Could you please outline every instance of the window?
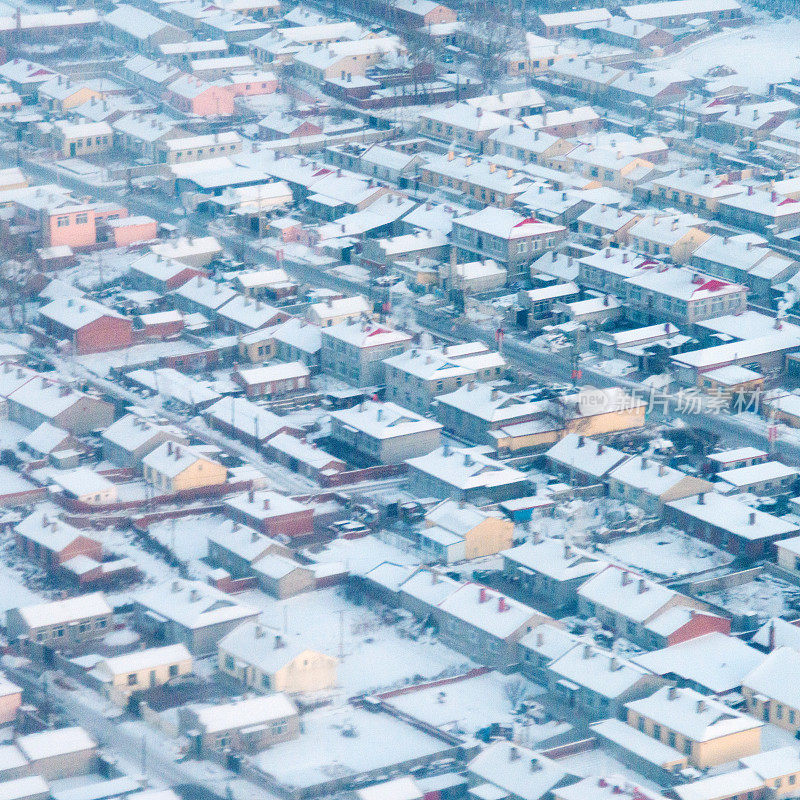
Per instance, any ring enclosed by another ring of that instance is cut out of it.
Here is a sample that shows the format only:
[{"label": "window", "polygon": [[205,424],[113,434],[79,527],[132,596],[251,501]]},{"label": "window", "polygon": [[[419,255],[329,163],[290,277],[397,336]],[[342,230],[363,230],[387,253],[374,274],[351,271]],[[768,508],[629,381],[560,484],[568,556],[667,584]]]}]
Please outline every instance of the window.
[{"label": "window", "polygon": [[178,676],[179,672],[178,664],[174,664],[169,666],[169,677],[172,678]]},{"label": "window", "polygon": [[136,673],[132,673],[127,676],[127,682],[128,686],[132,686],[136,685],[137,681],[137,677]]},{"label": "window", "polygon": [[235,662],[233,657],[229,655],[226,655],[225,660],[225,668],[230,671],[233,671],[235,667]]},{"label": "window", "polygon": [[83,224],[87,224],[88,220],[88,214],[84,213],[83,213],[76,215],[76,224],[80,225]]},{"label": "window", "polygon": [[69,226],[70,222],[69,223],[69,218],[65,216],[62,216],[57,218],[57,227],[64,227]]}]

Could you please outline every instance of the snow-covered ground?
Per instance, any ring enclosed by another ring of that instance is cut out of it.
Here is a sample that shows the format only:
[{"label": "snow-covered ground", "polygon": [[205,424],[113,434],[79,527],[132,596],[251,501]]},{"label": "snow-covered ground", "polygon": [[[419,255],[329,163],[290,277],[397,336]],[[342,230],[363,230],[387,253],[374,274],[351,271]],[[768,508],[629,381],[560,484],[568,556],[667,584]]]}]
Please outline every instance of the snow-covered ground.
[{"label": "snow-covered ground", "polygon": [[767,573],[763,573],[750,583],[717,592],[702,595],[703,600],[716,604],[737,615],[755,614],[761,624],[771,617],[789,615],[797,616],[797,612],[792,612],[792,601],[800,603],[800,589]]},{"label": "snow-covered ground", "polygon": [[678,53],[653,62],[654,68],[676,68],[698,77],[705,75],[712,68],[726,64],[738,73],[730,78],[733,83],[740,84],[757,93],[766,93],[769,84],[785,82],[797,75],[800,65],[800,19],[785,17],[779,21],[764,15],[759,15],[755,24],[739,28],[726,29],[717,34],[701,40]]},{"label": "snow-covered ground", "polygon": [[691,537],[671,527],[666,527],[654,532],[620,539],[604,546],[603,550],[616,560],[629,566],[645,570],[653,574],[668,577],[679,577],[726,565],[733,561],[733,557],[727,553]]}]

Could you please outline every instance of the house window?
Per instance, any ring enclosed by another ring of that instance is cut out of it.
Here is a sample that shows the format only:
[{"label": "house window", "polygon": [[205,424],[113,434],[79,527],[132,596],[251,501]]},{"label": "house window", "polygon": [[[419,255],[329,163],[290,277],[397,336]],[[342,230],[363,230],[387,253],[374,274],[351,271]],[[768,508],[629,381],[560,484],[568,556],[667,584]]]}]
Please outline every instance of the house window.
[{"label": "house window", "polygon": [[132,686],[136,685],[137,681],[137,677],[135,673],[132,673],[127,676],[127,682],[128,686]]},{"label": "house window", "polygon": [[170,678],[177,677],[179,672],[178,664],[174,664],[169,666],[169,676]]},{"label": "house window", "polygon": [[88,220],[88,215],[85,213],[81,213],[76,216],[76,224],[80,225],[83,224],[87,224]]},{"label": "house window", "polygon": [[62,216],[57,218],[57,227],[64,227],[69,226],[70,222],[69,223],[69,218],[65,216]]}]

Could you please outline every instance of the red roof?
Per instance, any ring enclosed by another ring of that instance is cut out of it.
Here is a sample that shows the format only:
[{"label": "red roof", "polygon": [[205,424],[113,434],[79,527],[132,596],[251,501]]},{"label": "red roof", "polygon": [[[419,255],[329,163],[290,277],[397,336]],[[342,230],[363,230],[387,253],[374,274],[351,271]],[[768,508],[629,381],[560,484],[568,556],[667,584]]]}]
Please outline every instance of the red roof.
[{"label": "red roof", "polygon": [[528,224],[541,224],[541,221],[536,218],[532,217],[528,217],[513,226],[515,228]]}]

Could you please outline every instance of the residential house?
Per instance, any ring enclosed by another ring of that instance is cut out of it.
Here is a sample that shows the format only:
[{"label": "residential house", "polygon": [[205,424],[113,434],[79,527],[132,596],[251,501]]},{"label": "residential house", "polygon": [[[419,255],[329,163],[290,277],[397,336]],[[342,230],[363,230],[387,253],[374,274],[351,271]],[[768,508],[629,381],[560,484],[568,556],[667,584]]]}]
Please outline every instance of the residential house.
[{"label": "residential house", "polygon": [[142,468],[142,459],[166,441],[171,441],[175,444],[188,445],[188,440],[182,430],[175,426],[160,423],[153,419],[132,413],[124,416],[114,422],[104,430],[101,435],[104,459],[120,467]]},{"label": "residential house", "polygon": [[289,497],[270,491],[252,491],[233,496],[224,501],[225,512],[231,517],[271,537],[281,536],[295,538],[310,535],[313,530],[313,508],[305,505]]},{"label": "residential house", "polygon": [[703,604],[687,596],[627,569],[614,565],[610,565],[585,581],[578,589],[578,614],[585,618],[594,617],[617,635],[638,643],[642,646],[651,646],[652,641],[647,627],[653,620],[676,606],[704,610]]},{"label": "residential house", "polygon": [[95,155],[108,152],[113,144],[113,130],[107,122],[73,122],[65,120],[59,120],[54,123],[53,134],[54,145],[64,158],[82,157]]},{"label": "residential house", "polygon": [[132,321],[113,309],[87,298],[70,298],[54,299],[39,309],[40,324],[46,333],[56,341],[66,340],[72,347],[76,356],[125,348],[132,344]]},{"label": "residential house", "polygon": [[411,343],[411,336],[407,333],[367,322],[344,323],[321,328],[321,370],[355,386],[364,387],[383,385],[385,367],[384,360],[408,349]]},{"label": "residential house", "polygon": [[101,682],[110,699],[121,705],[125,704],[129,696],[135,692],[161,686],[179,677],[192,674],[193,668],[192,656],[184,644],[176,644],[160,647],[148,648],[117,656],[103,658],[91,669],[91,674]]},{"label": "residential house", "polygon": [[236,368],[231,375],[231,380],[242,388],[246,397],[251,398],[267,398],[272,399],[302,392],[308,390],[310,386],[310,372],[308,367],[300,361],[286,363],[282,362],[248,368]]},{"label": "residential house", "polygon": [[157,447],[142,458],[143,474],[146,481],[163,493],[170,493],[223,485],[227,479],[227,469],[217,462],[205,456],[197,450],[168,440]]},{"label": "residential house", "polygon": [[230,748],[236,752],[258,752],[278,743],[298,738],[300,734],[300,718],[296,705],[283,694],[272,694],[252,697],[231,702],[204,705],[198,704],[184,706],[179,709],[179,727],[185,733],[194,733],[198,756],[223,752]]},{"label": "residential house", "polygon": [[687,688],[663,687],[649,697],[630,702],[626,705],[628,725],[686,755],[690,764],[701,769],[715,766],[758,753],[761,749],[761,730],[763,723],[714,699]]},{"label": "residential house", "polygon": [[194,656],[205,656],[216,652],[217,642],[243,622],[257,619],[259,612],[256,608],[236,601],[231,596],[201,581],[176,580],[138,593],[135,597],[133,613],[134,623],[138,629],[152,636],[156,642],[184,644]]},{"label": "residential house", "polygon": [[523,596],[528,597],[538,606],[558,610],[574,608],[577,603],[579,587],[590,577],[605,569],[608,563],[562,540],[545,539],[540,541],[527,541],[503,552],[503,575],[517,585]]},{"label": "residential house", "polygon": [[76,597],[9,609],[6,613],[6,626],[10,640],[23,638],[30,643],[34,642],[56,648],[66,648],[94,638],[102,638],[110,629],[114,612],[102,593],[97,592]]},{"label": "residential house", "polygon": [[30,773],[51,782],[63,779],[73,779],[79,776],[96,774],[99,764],[97,749],[99,744],[81,727],[70,727],[50,729],[27,734],[16,738],[15,745],[27,760],[29,764]]},{"label": "residential house", "polygon": [[288,641],[284,636],[256,622],[248,622],[237,627],[220,641],[218,647],[218,666],[221,672],[239,681],[246,687],[261,693],[282,692],[289,694],[303,694],[328,691],[336,686],[338,659],[308,647],[304,643]]},{"label": "residential house", "polygon": [[557,472],[566,476],[570,483],[585,485],[600,483],[604,481],[609,472],[628,458],[628,454],[579,433],[569,433],[545,452],[548,462]]},{"label": "residential house", "polygon": [[344,452],[352,452],[371,464],[399,464],[410,458],[424,455],[440,447],[442,426],[437,422],[423,417],[391,402],[364,401],[359,405],[330,412],[331,438],[340,445]]},{"label": "residential house", "polygon": [[260,588],[267,594],[280,600],[308,591],[313,591],[316,587],[315,572],[309,567],[301,564],[290,557],[276,553],[272,553],[264,556],[253,563],[252,569]]},{"label": "residential house", "polygon": [[223,569],[234,579],[249,577],[253,575],[253,565],[266,555],[275,554],[290,556],[291,552],[286,546],[254,529],[231,520],[226,520],[208,533],[208,560],[217,567]]},{"label": "residential house", "polygon": [[486,455],[478,448],[452,448],[446,445],[425,455],[409,459],[405,462],[408,466],[409,488],[416,496],[461,499],[478,505],[527,496],[531,493],[531,484],[526,474]]},{"label": "residential house", "polygon": [[800,730],[800,699],[793,676],[800,665],[800,653],[792,647],[778,647],[765,657],[762,663],[757,666],[744,678],[741,691],[749,713],[756,718],[793,732]]}]

